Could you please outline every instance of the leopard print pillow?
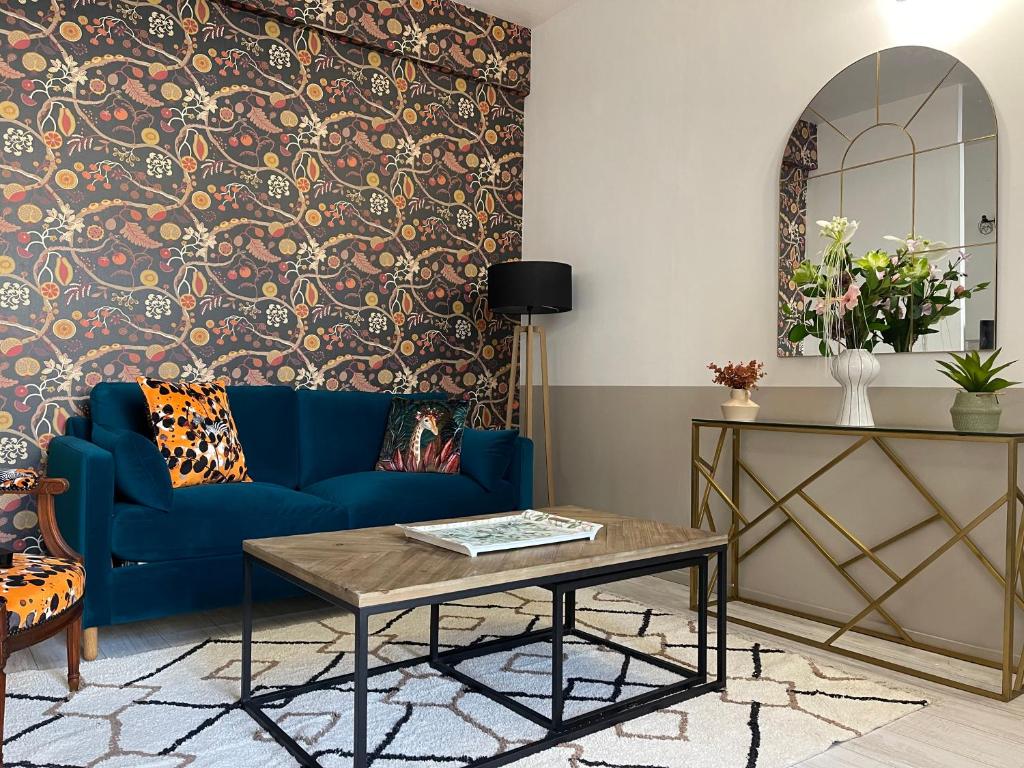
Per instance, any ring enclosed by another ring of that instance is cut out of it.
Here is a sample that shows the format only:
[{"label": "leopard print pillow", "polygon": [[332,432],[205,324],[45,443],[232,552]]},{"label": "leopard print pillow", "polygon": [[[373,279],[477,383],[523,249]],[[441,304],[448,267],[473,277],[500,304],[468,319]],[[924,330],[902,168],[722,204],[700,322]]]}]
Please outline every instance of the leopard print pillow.
[{"label": "leopard print pillow", "polygon": [[250,482],[244,453],[230,409],[224,383],[219,381],[207,384],[174,383],[139,377],[138,382],[148,402],[149,418],[156,443],[168,466],[173,488],[204,484],[235,482]]},{"label": "leopard print pillow", "polygon": [[29,491],[35,488],[39,482],[39,475],[38,471],[32,468],[15,468],[11,469],[0,470],[0,491]]}]

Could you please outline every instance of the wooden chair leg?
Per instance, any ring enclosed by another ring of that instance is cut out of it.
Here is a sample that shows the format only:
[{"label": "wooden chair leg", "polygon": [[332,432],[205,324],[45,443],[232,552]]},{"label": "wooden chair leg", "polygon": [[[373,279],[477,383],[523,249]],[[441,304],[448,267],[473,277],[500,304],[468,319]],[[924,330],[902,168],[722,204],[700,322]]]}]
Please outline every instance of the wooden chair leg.
[{"label": "wooden chair leg", "polygon": [[78,691],[80,684],[79,666],[80,662],[80,651],[82,643],[82,619],[80,615],[76,620],[67,626],[66,634],[68,669],[68,682],[69,690],[73,692]]},{"label": "wooden chair leg", "polygon": [[4,721],[4,716],[6,692],[6,675],[4,668],[6,660],[1,652],[0,654],[0,768],[3,766]]},{"label": "wooden chair leg", "polygon": [[98,654],[98,628],[94,627],[86,628],[82,633],[83,641],[83,651],[82,656],[87,661],[95,660]]},{"label": "wooden chair leg", "polygon": [[3,768],[4,721],[6,690],[6,676],[5,667],[9,651],[7,634],[8,630],[8,617],[6,601],[0,598],[0,768]]}]

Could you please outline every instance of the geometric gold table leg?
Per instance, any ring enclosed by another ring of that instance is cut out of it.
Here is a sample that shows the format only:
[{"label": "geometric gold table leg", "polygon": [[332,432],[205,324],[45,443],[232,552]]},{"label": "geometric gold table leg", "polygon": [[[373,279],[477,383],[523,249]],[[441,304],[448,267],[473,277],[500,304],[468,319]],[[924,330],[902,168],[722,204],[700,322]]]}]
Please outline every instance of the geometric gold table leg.
[{"label": "geometric gold table leg", "polygon": [[[829,551],[785,504],[780,504],[778,508],[812,546],[863,599],[866,603],[871,604],[875,598],[844,568],[840,565],[837,558]],[[907,642],[912,642],[911,638],[890,613],[879,604],[874,609],[892,628],[901,639]],[[748,470],[747,475],[767,498],[776,504],[779,498],[770,487],[754,473]]]},{"label": "geometric gold table leg", "polygon": [[[1018,577],[1022,586],[1024,586],[1024,521],[1018,521],[1018,530],[1016,552],[1016,566]],[[1024,650],[1022,650],[1017,663],[1015,679],[1013,686],[1014,692],[1020,692],[1024,687]],[[1024,495],[1018,490],[1017,498],[1019,503],[1024,502]],[[1019,602],[1019,593],[1015,602]]]},{"label": "geometric gold table leg", "polygon": [[[877,554],[880,550],[884,549],[918,531],[931,525],[931,524],[942,520],[942,517],[936,513],[901,530],[895,534],[875,544],[870,548]],[[841,563],[844,567],[848,567],[856,563],[866,556],[862,553],[857,553]]]},{"label": "geometric gold table leg", "polygon": [[[987,697],[1009,700],[1024,692],[1024,653],[1016,654],[1015,612],[1024,605],[1024,519],[1024,491],[1020,491],[1018,459],[1024,433],[976,436],[937,431],[832,429],[819,425],[735,424],[707,418],[700,426],[732,432],[731,483],[719,483],[714,470],[718,468],[724,434],[719,433],[713,463],[700,457],[700,428],[694,421],[691,478],[691,522],[714,524],[709,496],[714,492],[731,512],[729,530],[731,575],[726,591],[732,599],[835,627],[830,637],[820,641],[767,624],[736,618],[737,623],[883,667]],[[737,564],[770,540],[785,527],[797,527],[841,575],[852,576],[847,570],[860,560],[870,560],[893,580],[898,574],[878,556],[879,551],[941,520],[952,534],[875,598],[859,589],[867,603],[855,615],[840,621],[743,597]],[[876,629],[856,626],[871,612],[883,613],[885,603],[957,544],[969,550],[996,580],[1004,600],[1000,660],[953,651],[910,638],[893,617],[888,617],[899,638]],[[874,442],[930,505],[933,513],[879,543],[866,544],[808,496],[804,489],[867,442]],[[887,439],[922,439],[995,444],[1007,447],[1006,493],[963,524],[931,493],[887,443]],[[743,431],[756,431],[829,434],[861,438],[785,493],[778,496],[745,465],[740,449]],[[999,688],[982,686],[833,645],[842,636],[850,630],[998,671],[1002,679]],[[792,497],[804,501],[859,551],[856,555],[841,561],[830,553],[786,504]],[[1004,563],[984,552],[973,540],[972,533],[989,517],[997,518],[1002,506],[1006,506]],[[772,504],[749,520],[739,506],[741,487],[744,474],[767,495]],[[783,521],[774,523],[750,546],[742,548],[740,538],[775,512],[782,512]],[[701,474],[709,487],[701,488]]]},{"label": "geometric gold table leg", "polygon": [[[740,538],[738,534],[740,523],[740,515],[733,511],[731,517],[729,553],[730,560],[729,567],[729,574],[728,595],[730,599],[739,599],[739,558]],[[733,428],[732,432],[731,461],[731,492],[733,501],[737,509],[741,507],[740,491],[741,477],[739,468],[741,449],[741,431]]]},{"label": "geometric gold table leg", "polygon": [[696,468],[697,462],[701,459],[700,450],[700,427],[694,423],[691,428],[691,451],[690,472],[691,476],[690,499],[690,523],[691,527],[695,528],[699,527],[700,522],[698,509],[699,489],[699,479]]},{"label": "geometric gold table leg", "polygon": [[[875,442],[889,460],[910,483],[919,494],[954,533],[959,531],[960,525],[945,507],[938,500],[916,475],[886,442],[875,438]],[[970,536],[964,538],[963,543],[981,564],[993,577],[1001,587],[1005,587],[1004,572],[1000,571],[990,558],[979,548]],[[1018,595],[1016,599],[1019,606],[1024,609],[1024,598]]]},{"label": "geometric gold table leg", "polygon": [[[699,507],[698,522],[695,527],[700,527],[700,522],[706,518],[710,532],[717,533],[717,527],[710,509],[710,496],[712,489],[712,483],[707,483]],[[717,440],[713,459],[709,467],[712,482],[717,474],[727,435],[727,429],[722,429]],[[700,459],[696,465],[699,470],[704,460]]]},{"label": "geometric gold table leg", "polygon": [[973,530],[1007,502],[1006,494],[1003,495],[975,517],[956,534],[945,542],[912,568],[898,581],[873,600],[863,609],[844,624],[824,642],[831,645],[843,634],[854,627],[867,615],[873,611],[897,592],[945,553],[957,544]]},{"label": "geometric gold table leg", "polygon": [[[717,532],[717,526],[710,508],[710,495],[714,487],[730,505],[732,500],[726,498],[714,480],[720,464],[729,428],[720,429],[716,444],[713,458],[710,465],[702,459],[700,449],[700,427],[692,423],[691,431],[691,527],[700,529],[705,521],[708,529],[713,533]],[[691,579],[690,590],[690,610],[697,610],[697,589]],[[710,480],[705,488],[702,496],[700,492],[700,473]],[[717,568],[709,583],[709,595],[714,591],[717,578]]]},{"label": "geometric gold table leg", "polygon": [[1007,446],[1007,481],[1005,569],[1002,664],[1002,691],[1004,698],[1009,699],[1012,691],[1014,664],[1014,626],[1017,571],[1017,522],[1018,468],[1018,443],[1012,439]]},{"label": "geometric gold table leg", "polygon": [[[755,526],[774,512],[783,504],[795,496],[869,442],[871,438],[863,437],[846,448],[797,484],[788,492],[776,498],[775,502],[744,524],[738,531],[738,535],[741,535]],[[744,461],[740,458],[738,462],[739,469],[753,480],[757,476]]]},{"label": "geometric gold table leg", "polygon": [[[696,467],[701,458],[700,449],[700,442],[701,430],[699,424],[691,423],[691,430],[690,471],[691,476],[690,483],[690,524],[692,528],[700,528],[700,513],[698,509],[699,491],[699,477]],[[696,610],[698,605],[698,588],[694,578],[689,578],[689,601],[691,610]]]}]

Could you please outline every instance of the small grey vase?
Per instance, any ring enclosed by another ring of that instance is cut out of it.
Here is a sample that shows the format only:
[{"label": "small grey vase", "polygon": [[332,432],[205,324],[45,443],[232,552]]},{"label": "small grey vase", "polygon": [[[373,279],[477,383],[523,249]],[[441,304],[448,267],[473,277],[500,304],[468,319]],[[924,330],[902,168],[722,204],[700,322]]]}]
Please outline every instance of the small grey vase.
[{"label": "small grey vase", "polygon": [[1002,410],[997,397],[996,393],[978,393],[963,391],[958,391],[953,405],[950,410],[954,429],[960,432],[994,432],[998,430]]}]

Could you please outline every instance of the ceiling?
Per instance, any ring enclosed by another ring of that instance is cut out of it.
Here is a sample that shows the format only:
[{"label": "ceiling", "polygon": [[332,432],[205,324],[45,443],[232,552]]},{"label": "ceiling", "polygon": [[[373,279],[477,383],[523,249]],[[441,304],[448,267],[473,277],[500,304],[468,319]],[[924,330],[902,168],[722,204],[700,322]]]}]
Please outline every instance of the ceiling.
[{"label": "ceiling", "polygon": [[459,0],[462,4],[509,21],[531,28],[537,27],[558,13],[578,1],[576,0]]}]

